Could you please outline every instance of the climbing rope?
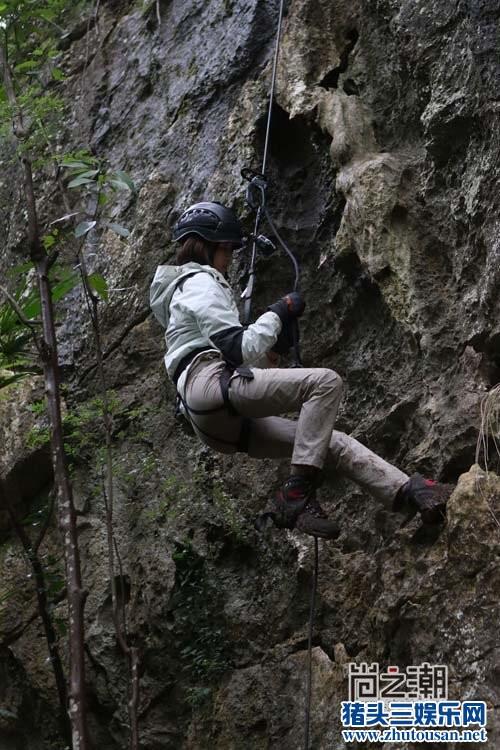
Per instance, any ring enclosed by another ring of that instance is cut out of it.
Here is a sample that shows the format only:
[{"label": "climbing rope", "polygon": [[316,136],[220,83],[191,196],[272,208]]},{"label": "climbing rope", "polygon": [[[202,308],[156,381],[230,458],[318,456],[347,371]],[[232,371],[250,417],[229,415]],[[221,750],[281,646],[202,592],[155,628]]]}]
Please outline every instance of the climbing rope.
[{"label": "climbing rope", "polygon": [[300,269],[297,261],[293,253],[288,246],[279,233],[277,228],[272,219],[267,209],[264,205],[264,213],[268,222],[278,241],[284,250],[291,260],[294,268],[295,275],[293,291],[297,291],[300,278]]},{"label": "climbing rope", "polygon": [[280,5],[278,24],[276,37],[275,50],[269,99],[269,106],[263,158],[262,175],[265,175],[265,171],[267,163],[268,148],[269,144],[272,115],[272,104],[274,95],[278,60],[281,36],[281,31],[284,7],[284,0],[281,0]]},{"label": "climbing rope", "polygon": [[318,543],[318,539],[315,537],[315,555],[314,566],[313,583],[311,591],[308,634],[308,664],[307,683],[305,707],[304,750],[309,750],[310,722],[310,713],[312,693],[312,643],[314,623],[316,597],[318,581],[319,558]]},{"label": "climbing rope", "polygon": [[[265,174],[268,156],[273,110],[273,103],[279,54],[284,5],[284,0],[281,0],[276,38],[270,90],[262,169],[260,174],[248,168],[241,170],[242,177],[249,182],[246,195],[246,200],[250,207],[256,211],[251,256],[248,273],[248,283],[241,296],[244,301],[244,324],[248,325],[250,321],[251,304],[255,281],[255,269],[261,220],[264,215],[274,235],[292,263],[295,275],[293,291],[297,291],[300,278],[300,269],[297,260],[285,241],[280,234],[266,206],[266,198],[267,180]],[[315,537],[314,571],[310,603],[308,634],[308,653],[307,682],[305,702],[304,749],[309,750],[310,724],[310,718],[312,695],[312,643],[318,581],[319,559],[318,539]],[[298,367],[302,366],[299,347],[299,340],[298,321],[294,320],[292,329],[295,360],[292,366]]]},{"label": "climbing rope", "polygon": [[254,173],[250,170],[242,170],[242,176],[250,181],[247,193],[247,202],[256,210],[251,257],[248,274],[249,276],[247,285],[241,296],[244,301],[244,324],[248,325],[250,321],[251,302],[255,281],[255,266],[257,254],[257,240],[262,214],[265,209],[265,191],[267,186],[265,171],[267,164],[272,118],[272,106],[274,97],[281,36],[281,32],[284,9],[284,0],[280,0],[280,4],[274,56],[269,97],[269,103],[261,174]]}]

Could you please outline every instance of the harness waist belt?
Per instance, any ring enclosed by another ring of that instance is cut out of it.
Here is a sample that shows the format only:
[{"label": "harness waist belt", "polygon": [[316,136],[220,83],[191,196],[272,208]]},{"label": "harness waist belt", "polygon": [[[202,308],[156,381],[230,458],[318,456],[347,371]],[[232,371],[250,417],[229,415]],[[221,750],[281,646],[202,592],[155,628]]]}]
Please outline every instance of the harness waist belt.
[{"label": "harness waist belt", "polygon": [[184,357],[182,359],[177,366],[172,379],[175,385],[177,386],[177,383],[180,377],[183,372],[194,359],[200,354],[207,351],[215,351],[210,347],[202,347],[194,350],[190,352]]}]

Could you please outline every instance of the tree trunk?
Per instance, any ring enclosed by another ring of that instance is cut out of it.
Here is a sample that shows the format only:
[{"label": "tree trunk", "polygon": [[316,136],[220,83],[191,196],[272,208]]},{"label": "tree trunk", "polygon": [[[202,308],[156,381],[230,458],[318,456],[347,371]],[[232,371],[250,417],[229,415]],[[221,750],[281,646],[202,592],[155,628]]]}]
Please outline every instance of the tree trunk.
[{"label": "tree trunk", "polygon": [[48,258],[44,257],[36,262],[42,311],[44,342],[43,362],[46,393],[51,431],[51,446],[57,497],[58,519],[63,541],[65,559],[69,612],[70,675],[69,686],[69,715],[72,727],[73,750],[88,750],[88,741],[86,727],[84,641],[84,606],[86,594],[82,588],[77,526],[71,486],[66,463],[61,410],[59,370],[57,355],[57,346],[50,283],[48,276]]},{"label": "tree trunk", "polygon": [[[24,178],[24,190],[27,207],[29,255],[36,268],[41,302],[43,329],[42,356],[50,427],[52,458],[57,496],[58,519],[63,541],[68,597],[70,670],[69,689],[69,717],[72,729],[73,750],[89,750],[86,721],[84,639],[84,613],[85,593],[82,589],[76,517],[64,448],[60,394],[59,367],[50,281],[48,275],[50,260],[41,242],[33,183],[32,165],[27,151],[23,151],[21,156]],[[20,145],[24,143],[26,136],[22,114],[17,102],[12,75],[8,62],[6,48],[0,43],[0,69],[8,100],[13,112],[13,131]]]}]

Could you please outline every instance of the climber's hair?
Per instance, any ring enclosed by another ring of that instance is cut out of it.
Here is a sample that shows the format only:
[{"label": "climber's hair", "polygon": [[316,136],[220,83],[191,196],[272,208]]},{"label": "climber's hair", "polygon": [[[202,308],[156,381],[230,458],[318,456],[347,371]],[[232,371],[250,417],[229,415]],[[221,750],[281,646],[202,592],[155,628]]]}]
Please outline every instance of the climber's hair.
[{"label": "climber's hair", "polygon": [[212,265],[217,243],[208,242],[197,235],[192,234],[187,237],[178,251],[176,257],[176,261],[179,266],[189,262],[195,262],[204,265]]}]

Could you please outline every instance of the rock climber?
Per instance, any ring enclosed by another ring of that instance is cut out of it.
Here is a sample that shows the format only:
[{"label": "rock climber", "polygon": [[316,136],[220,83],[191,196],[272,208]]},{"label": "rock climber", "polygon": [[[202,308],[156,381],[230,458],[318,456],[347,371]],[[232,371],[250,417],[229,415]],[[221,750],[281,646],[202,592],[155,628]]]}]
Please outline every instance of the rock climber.
[{"label": "rock climber", "polygon": [[[251,325],[243,328],[227,277],[234,250],[243,244],[243,227],[233,211],[217,202],[202,202],[191,206],[182,214],[173,229],[173,240],[180,244],[175,265],[159,265],[151,287],[150,299],[152,311],[165,330],[167,372],[177,389],[183,410],[199,438],[210,447],[222,453],[244,452],[255,458],[291,458],[290,475],[277,492],[271,517],[280,528],[296,528],[311,535],[328,539],[338,534],[338,524],[329,518],[315,497],[319,473],[326,462],[391,508],[409,506],[419,511],[424,523],[435,523],[442,519],[451,487],[425,479],[418,473],[410,477],[346,434],[335,430],[334,426],[342,393],[342,379],[335,371],[325,368],[276,368],[280,355],[288,352],[292,345],[293,327],[306,308],[299,292],[293,292],[276,301]],[[298,412],[298,421],[279,416],[292,411]]]}]

